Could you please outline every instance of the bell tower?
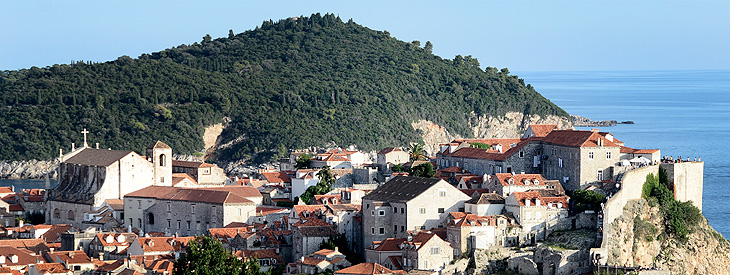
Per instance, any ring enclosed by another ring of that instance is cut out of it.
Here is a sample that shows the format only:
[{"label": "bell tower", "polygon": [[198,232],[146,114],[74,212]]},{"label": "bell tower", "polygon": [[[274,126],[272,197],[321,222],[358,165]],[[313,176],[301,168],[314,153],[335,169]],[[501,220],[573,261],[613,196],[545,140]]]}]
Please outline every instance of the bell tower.
[{"label": "bell tower", "polygon": [[157,141],[154,145],[151,146],[146,149],[146,156],[149,161],[152,162],[154,171],[154,186],[172,186],[172,148],[161,141]]}]

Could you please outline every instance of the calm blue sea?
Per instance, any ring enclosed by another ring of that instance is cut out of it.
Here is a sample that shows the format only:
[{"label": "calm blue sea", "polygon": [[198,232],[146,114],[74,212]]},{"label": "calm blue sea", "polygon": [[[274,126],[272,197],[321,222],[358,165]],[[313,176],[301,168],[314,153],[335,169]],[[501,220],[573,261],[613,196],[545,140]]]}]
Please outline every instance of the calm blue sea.
[{"label": "calm blue sea", "polygon": [[730,238],[730,70],[703,71],[567,72],[526,72],[517,74],[544,96],[571,114],[588,117],[594,120],[633,120],[636,124],[601,128],[601,130],[611,132],[628,146],[634,148],[661,149],[662,155],[668,155],[694,158],[699,156],[705,162],[704,181],[703,212],[710,224],[726,238]]}]

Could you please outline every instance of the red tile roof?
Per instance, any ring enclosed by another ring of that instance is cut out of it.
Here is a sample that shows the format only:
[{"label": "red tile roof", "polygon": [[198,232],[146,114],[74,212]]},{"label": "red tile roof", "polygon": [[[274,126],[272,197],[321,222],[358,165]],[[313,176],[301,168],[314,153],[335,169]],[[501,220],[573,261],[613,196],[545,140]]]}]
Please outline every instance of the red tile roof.
[{"label": "red tile roof", "polygon": [[204,190],[213,190],[230,192],[243,198],[260,198],[264,196],[259,192],[257,188],[250,186],[222,186],[220,187],[213,187],[201,188]]},{"label": "red tile roof", "polygon": [[544,142],[573,147],[598,147],[598,140],[600,139],[603,143],[603,147],[618,147],[620,146],[612,142],[598,132],[579,130],[555,130],[540,140]]},{"label": "red tile roof", "polygon": [[72,272],[63,265],[64,264],[58,263],[37,263],[36,265],[35,263],[35,267],[41,274],[52,273],[50,274],[64,273],[68,273]]},{"label": "red tile roof", "polygon": [[528,127],[532,128],[533,131],[536,137],[543,137],[547,136],[550,132],[554,130],[558,130],[558,126],[555,124],[532,124]]},{"label": "red tile roof", "polygon": [[[105,233],[101,234],[96,234],[96,238],[98,238],[100,242],[103,246],[127,246],[134,240],[136,235],[132,233]],[[112,242],[108,242],[109,239]],[[120,242],[120,240],[123,241],[124,242]]]},{"label": "red tile roof", "polygon": [[191,161],[187,161],[173,160],[172,162],[172,166],[175,167],[195,168],[196,169],[200,167],[204,164],[203,162]]},{"label": "red tile roof", "polygon": [[[522,139],[496,139],[490,140],[502,145],[502,153],[496,150],[465,147],[457,150],[452,153],[445,152],[441,154],[455,157],[476,158],[481,159],[504,160],[518,151],[531,141],[538,139],[533,137],[534,138]],[[488,141],[486,140],[478,140],[481,141]]]},{"label": "red tile roof", "polygon": [[[525,180],[529,180],[529,185],[545,185],[546,179],[540,174],[516,174],[512,175],[511,173],[496,173],[495,176],[500,184],[504,186],[513,185],[518,185],[522,186],[526,185]],[[534,180],[538,180],[538,184],[535,184]],[[513,181],[510,184],[510,178]]]},{"label": "red tile roof", "polygon": [[198,184],[196,180],[190,175],[187,173],[173,173],[172,176],[172,185],[175,186],[186,179],[190,181],[195,184]]},{"label": "red tile roof", "polygon": [[[321,211],[325,211],[326,210],[326,206],[322,205],[294,205],[293,210],[299,218],[304,218],[313,214],[317,214]],[[309,215],[305,215],[304,211],[308,212]]]},{"label": "red tile roof", "polygon": [[265,172],[260,174],[270,183],[291,183],[291,179],[287,173],[283,171],[279,172]]},{"label": "red tile roof", "polygon": [[46,242],[51,243],[56,242],[60,242],[60,237],[62,233],[66,233],[68,231],[72,228],[72,226],[63,224],[58,224],[60,225],[53,225],[48,231],[41,235],[41,238],[45,240]]},{"label": "red tile roof", "polygon": [[188,242],[194,241],[195,237],[141,237],[134,240],[140,244],[145,252],[167,252],[180,251],[184,250]]},{"label": "red tile roof", "polygon": [[285,263],[283,259],[280,255],[276,253],[276,249],[263,249],[259,250],[248,250],[236,251],[236,255],[241,258],[245,260],[254,256],[258,259],[275,259],[279,265],[280,264]]},{"label": "red tile roof", "polygon": [[399,148],[393,147],[387,147],[378,152],[378,154],[384,155],[385,154],[396,151],[404,151]]},{"label": "red tile roof", "polygon": [[326,261],[325,260],[312,257],[304,257],[297,263],[300,263],[306,265],[315,266],[322,262]]},{"label": "red tile roof", "polygon": [[334,272],[334,274],[366,274],[370,275],[375,274],[384,274],[393,273],[393,271],[377,263],[363,263],[346,268]]},{"label": "red tile roof", "polygon": [[388,238],[382,241],[375,241],[374,240],[373,245],[377,245],[379,246],[374,249],[371,250],[378,251],[400,251],[400,249],[399,245],[406,241],[406,239],[404,238]]},{"label": "red tile roof", "polygon": [[71,264],[91,264],[92,262],[90,257],[82,250],[75,251],[57,251],[52,253],[48,253],[51,259],[55,261],[57,256],[65,265]]},{"label": "red tile roof", "polygon": [[254,202],[229,191],[219,191],[214,188],[183,188],[163,186],[150,186],[125,195],[125,197],[133,197],[152,198],[166,200],[168,200],[214,203],[222,204],[235,203],[252,203]]}]

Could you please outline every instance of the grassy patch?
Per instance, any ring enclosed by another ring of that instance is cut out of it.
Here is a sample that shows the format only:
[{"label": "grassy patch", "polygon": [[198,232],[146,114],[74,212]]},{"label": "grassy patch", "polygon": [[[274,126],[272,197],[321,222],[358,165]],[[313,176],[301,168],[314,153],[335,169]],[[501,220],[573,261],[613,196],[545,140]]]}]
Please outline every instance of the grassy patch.
[{"label": "grassy patch", "polygon": [[634,219],[634,226],[633,228],[635,239],[640,239],[644,240],[648,242],[652,242],[657,234],[658,230],[653,224],[646,220],[642,219],[637,215]]}]

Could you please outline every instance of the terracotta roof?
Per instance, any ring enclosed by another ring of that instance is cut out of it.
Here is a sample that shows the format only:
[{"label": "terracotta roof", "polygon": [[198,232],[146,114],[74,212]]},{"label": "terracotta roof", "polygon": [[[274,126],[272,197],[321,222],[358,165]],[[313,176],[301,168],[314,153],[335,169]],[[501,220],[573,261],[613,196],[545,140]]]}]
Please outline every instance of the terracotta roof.
[{"label": "terracotta roof", "polygon": [[15,212],[20,211],[20,212],[24,211],[24,208],[19,204],[9,204],[9,208],[8,211]]},{"label": "terracotta roof", "polygon": [[210,190],[225,191],[230,192],[234,194],[243,198],[260,198],[264,196],[259,192],[257,188],[250,186],[228,186],[214,187],[205,187],[200,189],[205,190]]},{"label": "terracotta roof", "polygon": [[[525,180],[529,180],[529,185],[545,185],[545,180],[541,174],[516,174],[512,175],[511,173],[496,173],[495,176],[500,184],[504,186],[513,185],[518,185],[522,186],[526,185]],[[535,184],[535,180],[537,180],[539,184]],[[513,181],[510,183],[510,179]]]},{"label": "terracotta roof", "polygon": [[483,183],[483,177],[475,174],[467,174],[465,175],[457,175],[455,176],[457,180],[457,181],[461,182],[462,178],[465,182],[472,184],[479,184]]},{"label": "terracotta roof", "polygon": [[469,171],[464,169],[465,168],[455,166],[451,166],[451,167],[440,169],[438,171],[450,173],[470,173]]},{"label": "terracotta roof", "polygon": [[11,187],[0,187],[0,193],[13,193],[13,194],[15,193],[12,189]]},{"label": "terracotta roof", "polygon": [[326,257],[330,255],[335,253],[335,250],[327,249],[322,249],[313,253],[313,254],[322,256]]},{"label": "terracotta roof", "polygon": [[537,206],[537,199],[541,200],[539,206],[549,206],[549,204],[554,204],[553,207],[557,207],[557,203],[562,203],[562,208],[568,208],[567,197],[565,196],[544,197],[537,191],[529,191],[527,192],[513,192],[511,196],[514,196],[520,206],[525,206],[525,200],[530,200],[530,206]]},{"label": "terracotta roof", "polygon": [[249,232],[249,227],[240,227],[236,228],[211,228],[208,230],[211,237],[215,238],[227,244],[228,240],[228,239],[232,239],[237,235],[240,233],[244,233]]},{"label": "terracotta roof", "polygon": [[306,265],[315,266],[322,262],[326,261],[325,260],[312,257],[304,257],[297,263],[300,263]]},{"label": "terracotta roof", "polygon": [[496,215],[485,216],[481,216],[473,214],[463,213],[457,215],[454,213],[460,213],[458,212],[449,213],[454,217],[449,223],[449,225],[456,226],[496,226]]},{"label": "terracotta roof", "polygon": [[374,240],[373,245],[377,245],[379,246],[374,249],[371,250],[378,251],[400,251],[400,249],[399,245],[406,241],[406,239],[404,238],[388,238],[382,241],[375,241]]},{"label": "terracotta roof", "polygon": [[41,274],[52,273],[67,273],[71,272],[70,270],[66,268],[63,264],[59,263],[37,263],[36,265],[35,263],[35,267]]},{"label": "terracotta roof", "polygon": [[57,256],[63,263],[67,264],[91,264],[92,262],[90,257],[82,250],[75,251],[58,251],[51,253],[47,253],[54,262]]},{"label": "terracotta roof", "polygon": [[304,218],[301,220],[291,225],[297,227],[302,226],[306,227],[319,226],[331,226],[331,224],[317,218],[311,217],[313,218]]},{"label": "terracotta roof", "polygon": [[[132,233],[104,233],[100,234],[96,234],[96,238],[98,238],[100,243],[104,246],[127,246],[136,238],[136,234]],[[109,239],[112,242],[108,242]],[[124,242],[120,242],[121,239]],[[111,235],[111,239],[109,238]],[[119,237],[123,236],[123,238]]]},{"label": "terracotta roof", "polygon": [[148,149],[172,149],[171,147],[164,143],[158,140],[158,141],[153,144],[152,146],[148,147]]},{"label": "terracotta roof", "polygon": [[598,132],[579,130],[555,130],[540,140],[544,142],[573,147],[598,147],[598,139],[602,140],[603,144],[603,147],[618,147],[620,146],[612,142]]},{"label": "terracotta roof", "polygon": [[152,263],[148,264],[144,264],[146,265],[146,269],[156,271],[157,274],[172,274],[174,269],[174,261],[170,259],[157,259],[152,261]]},{"label": "terracotta roof", "polygon": [[[323,205],[293,205],[293,210],[299,218],[304,218],[307,216],[314,214],[319,214],[320,211],[325,211],[327,206]],[[309,215],[305,215],[305,211],[306,211],[310,214]]]},{"label": "terracotta roof", "polygon": [[550,132],[554,130],[558,130],[558,126],[555,124],[531,124],[529,127],[532,129],[536,137],[543,137],[547,136]]},{"label": "terracotta roof", "polygon": [[390,180],[386,183],[364,196],[363,199],[379,201],[395,201],[402,202],[409,201],[422,193],[442,180],[441,179],[403,176],[399,176]]},{"label": "terracotta roof", "polygon": [[[239,257],[242,256],[242,258],[246,259],[250,258],[254,256],[258,259],[274,259],[276,260],[278,264],[280,264],[285,263],[283,259],[280,255],[276,253],[276,249],[263,249],[259,250],[247,250],[237,251],[235,254]],[[239,254],[240,251],[240,255]]]},{"label": "terracotta roof", "polygon": [[496,142],[495,144],[501,144],[503,149],[501,154],[498,150],[466,147],[457,150],[451,153],[441,153],[444,155],[456,157],[475,158],[481,159],[504,160],[518,151],[532,140],[536,140],[537,138],[532,137],[527,139],[500,139],[480,140],[485,142],[489,141]]},{"label": "terracotta roof", "polygon": [[379,154],[383,155],[385,154],[396,151],[404,151],[399,148],[393,147],[387,147],[376,153]]},{"label": "terracotta roof", "polygon": [[74,164],[94,166],[102,167],[106,167],[112,164],[122,158],[134,152],[130,151],[107,150],[101,149],[84,148],[82,151],[65,161],[65,163]]},{"label": "terracotta roof", "polygon": [[234,203],[254,203],[251,200],[244,198],[229,191],[219,191],[214,188],[183,188],[164,186],[150,186],[125,195],[125,197],[133,197],[152,198],[164,200],[199,202],[223,204]]},{"label": "terracotta roof", "polygon": [[185,249],[185,247],[189,241],[193,241],[196,237],[140,237],[135,240],[135,242],[139,243],[142,247],[145,252],[164,252],[181,251]]},{"label": "terracotta roof", "polygon": [[[135,270],[127,268],[126,268],[117,274],[118,275],[143,275],[143,274]],[[166,274],[171,274],[172,272],[172,270],[171,270]]]},{"label": "terracotta roof", "polygon": [[51,243],[56,242],[60,242],[60,237],[62,233],[65,233],[70,230],[73,226],[62,224],[59,225],[53,225],[48,231],[41,235],[41,238],[45,240],[46,242]]},{"label": "terracotta roof", "polygon": [[346,268],[334,272],[334,274],[384,274],[393,273],[393,271],[377,263],[362,263]]},{"label": "terracotta roof", "polygon": [[[33,252],[25,249],[21,249],[9,246],[0,246],[0,256],[5,256],[6,259],[5,266],[24,266],[37,263],[40,260],[42,260],[41,256],[34,255]],[[11,259],[13,255],[17,256],[17,262],[15,263],[12,262]]]},{"label": "terracotta roof", "polygon": [[291,183],[291,179],[288,174],[284,171],[279,171],[281,172],[265,172],[260,174],[270,183]]},{"label": "terracotta roof", "polygon": [[273,214],[278,213],[285,212],[289,209],[287,208],[267,207],[261,206],[260,207],[256,207],[255,213],[260,215],[265,216],[269,214]]},{"label": "terracotta roof", "polygon": [[0,247],[5,246],[11,247],[28,250],[33,252],[39,254],[43,251],[47,251],[48,247],[45,241],[41,239],[12,239],[10,240],[0,240]]},{"label": "terracotta roof", "polygon": [[196,180],[190,175],[187,173],[173,173],[172,176],[172,185],[175,186],[179,184],[181,182],[186,179],[190,181],[195,184],[198,184]]},{"label": "terracotta roof", "polygon": [[110,272],[118,269],[124,265],[124,260],[122,259],[117,260],[113,261],[102,261],[95,259],[91,258],[94,264],[96,270],[102,272]]},{"label": "terracotta roof", "polygon": [[469,197],[473,197],[474,193],[481,194],[490,192],[490,190],[486,188],[479,188],[477,189],[459,189],[461,192],[469,196]]},{"label": "terracotta roof", "polygon": [[620,151],[620,153],[624,153],[643,154],[652,154],[659,151],[659,149],[635,149],[624,146],[621,146]]}]

